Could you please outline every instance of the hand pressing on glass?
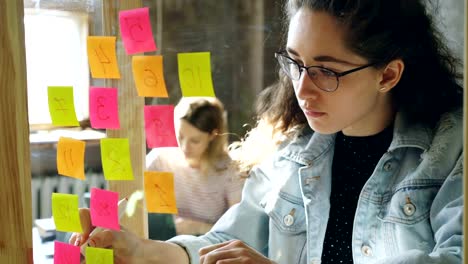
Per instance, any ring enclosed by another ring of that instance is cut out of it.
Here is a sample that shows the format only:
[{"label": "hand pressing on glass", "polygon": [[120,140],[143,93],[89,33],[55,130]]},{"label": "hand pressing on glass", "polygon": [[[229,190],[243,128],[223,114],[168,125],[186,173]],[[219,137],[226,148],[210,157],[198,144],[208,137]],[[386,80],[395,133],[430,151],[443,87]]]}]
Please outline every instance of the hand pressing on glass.
[{"label": "hand pressing on glass", "polygon": [[243,242],[239,240],[231,240],[225,242],[205,247],[199,250],[200,258],[200,264],[214,264],[222,262],[222,263],[237,264],[276,264],[276,263],[267,258],[257,251],[247,245]]}]

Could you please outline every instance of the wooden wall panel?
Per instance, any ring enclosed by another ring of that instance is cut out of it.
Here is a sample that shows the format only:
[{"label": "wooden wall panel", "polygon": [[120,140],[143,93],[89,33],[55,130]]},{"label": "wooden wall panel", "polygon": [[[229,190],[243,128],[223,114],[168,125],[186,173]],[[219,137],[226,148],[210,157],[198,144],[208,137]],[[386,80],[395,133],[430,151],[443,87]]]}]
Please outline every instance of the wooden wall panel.
[{"label": "wooden wall panel", "polygon": [[[128,196],[137,190],[143,190],[143,176],[145,165],[146,147],[144,131],[144,97],[138,97],[134,84],[131,63],[132,55],[127,55],[122,44],[119,27],[118,14],[119,11],[142,7],[142,0],[122,0],[120,1],[103,1],[103,27],[104,35],[111,36],[117,36],[117,58],[121,75],[121,79],[117,80],[106,80],[106,86],[111,87],[117,87],[119,92],[118,98],[119,102],[119,115],[121,128],[118,130],[108,130],[107,134],[109,138],[128,138],[130,143],[131,162],[133,167],[134,181],[109,181],[109,189],[118,192],[122,197]],[[148,238],[148,224],[146,211],[144,210],[145,206],[141,206],[136,209],[135,214],[130,218],[124,218],[121,223],[127,228],[141,237]]]},{"label": "wooden wall panel", "polygon": [[23,1],[0,1],[0,134],[0,206],[1,210],[0,223],[0,263],[32,263],[32,227],[31,204],[31,182],[29,140],[29,131],[27,113],[27,92],[23,14],[24,14]]}]

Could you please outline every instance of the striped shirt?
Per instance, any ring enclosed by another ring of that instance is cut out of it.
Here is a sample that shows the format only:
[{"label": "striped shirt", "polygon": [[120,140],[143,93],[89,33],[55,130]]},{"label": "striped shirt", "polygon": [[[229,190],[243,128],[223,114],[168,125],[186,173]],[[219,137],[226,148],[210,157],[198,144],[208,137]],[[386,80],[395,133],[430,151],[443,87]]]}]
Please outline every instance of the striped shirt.
[{"label": "striped shirt", "polygon": [[198,169],[190,167],[186,161],[182,151],[176,147],[170,148],[155,148],[148,154],[146,160],[147,170],[152,171],[159,171],[172,172],[174,175],[174,183],[178,213],[178,216],[192,219],[212,224],[216,222],[229,207],[231,205],[240,201],[242,189],[244,181],[240,177],[237,171],[231,168],[219,171],[213,171],[207,175],[202,175]]}]

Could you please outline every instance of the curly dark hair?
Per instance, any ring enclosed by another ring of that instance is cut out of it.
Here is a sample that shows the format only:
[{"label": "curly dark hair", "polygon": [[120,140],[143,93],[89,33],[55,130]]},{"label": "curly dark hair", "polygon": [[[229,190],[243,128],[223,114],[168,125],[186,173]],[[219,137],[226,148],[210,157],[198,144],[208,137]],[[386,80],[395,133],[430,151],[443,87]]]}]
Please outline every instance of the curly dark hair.
[{"label": "curly dark hair", "polygon": [[[345,43],[350,50],[376,64],[374,67],[383,67],[394,59],[401,59],[405,64],[405,69],[399,82],[391,91],[395,108],[399,111],[405,112],[410,121],[428,124],[434,126],[442,114],[461,106],[463,101],[463,88],[456,82],[461,80],[462,74],[458,71],[461,67],[461,59],[453,57],[444,41],[444,37],[436,29],[433,17],[428,13],[427,4],[437,8],[437,4],[425,0],[426,5],[419,0],[288,0],[285,5],[285,33],[291,17],[301,8],[308,8],[315,11],[325,12],[333,16],[346,29]],[[306,124],[306,120],[298,104],[293,91],[291,81],[280,72],[280,80],[275,89],[271,89],[270,102],[265,103],[258,112],[269,111],[268,115],[271,121],[280,121],[283,132],[295,126]]]}]

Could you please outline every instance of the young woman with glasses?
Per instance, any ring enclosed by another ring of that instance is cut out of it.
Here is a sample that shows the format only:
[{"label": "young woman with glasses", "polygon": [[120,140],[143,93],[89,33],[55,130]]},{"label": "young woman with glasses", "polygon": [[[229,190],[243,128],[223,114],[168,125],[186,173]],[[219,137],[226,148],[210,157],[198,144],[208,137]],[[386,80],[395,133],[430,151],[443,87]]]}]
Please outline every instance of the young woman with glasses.
[{"label": "young woman with glasses", "polygon": [[276,55],[280,68],[280,82],[271,102],[266,102],[270,117],[288,136],[289,143],[271,157],[252,169],[244,187],[242,201],[226,212],[208,233],[199,237],[175,237],[167,242],[143,240],[124,232],[100,233],[98,246],[112,246],[117,260],[146,261],[153,263],[283,263],[357,263],[401,264],[406,263],[461,263],[462,255],[463,176],[462,89],[457,83],[456,60],[450,55],[425,6],[430,1],[406,0],[290,0],[285,4],[287,32],[286,44]]}]

